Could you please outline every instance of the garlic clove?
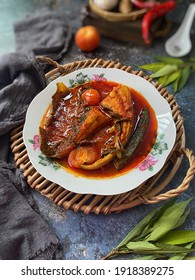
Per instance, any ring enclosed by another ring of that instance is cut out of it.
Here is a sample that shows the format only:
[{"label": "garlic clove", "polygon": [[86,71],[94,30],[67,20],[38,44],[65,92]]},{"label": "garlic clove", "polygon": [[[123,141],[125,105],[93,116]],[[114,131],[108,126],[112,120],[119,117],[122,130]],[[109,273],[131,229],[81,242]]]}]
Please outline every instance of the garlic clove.
[{"label": "garlic clove", "polygon": [[103,10],[107,10],[105,11],[111,10],[116,7],[119,1],[117,0],[94,0],[94,4],[99,8]]}]

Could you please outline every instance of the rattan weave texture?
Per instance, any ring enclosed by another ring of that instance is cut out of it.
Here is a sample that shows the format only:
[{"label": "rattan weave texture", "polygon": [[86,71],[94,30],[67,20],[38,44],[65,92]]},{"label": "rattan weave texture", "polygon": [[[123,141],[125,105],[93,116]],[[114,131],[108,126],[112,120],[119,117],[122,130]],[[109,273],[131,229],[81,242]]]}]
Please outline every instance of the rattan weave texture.
[{"label": "rattan weave texture", "polygon": [[[153,84],[170,105],[173,117],[176,127],[176,141],[170,155],[162,169],[154,176],[146,181],[134,190],[122,194],[116,195],[105,196],[86,194],[79,194],[71,192],[48,180],[41,176],[34,168],[29,159],[23,140],[23,125],[19,126],[11,132],[11,149],[14,155],[16,166],[22,169],[24,175],[31,188],[35,189],[43,195],[52,200],[56,205],[64,207],[66,209],[71,209],[75,211],[82,211],[86,214],[93,212],[97,214],[102,213],[106,214],[114,212],[119,212],[136,206],[143,203],[148,204],[154,204],[177,196],[187,190],[194,175],[195,171],[195,158],[192,151],[185,147],[185,133],[183,119],[180,113],[179,107],[174,97],[167,89],[162,87],[160,84],[153,82],[149,76],[145,76],[143,71],[133,71],[131,67],[132,66],[122,65],[118,62],[100,59],[90,59],[72,62],[64,65],[60,65],[51,59],[44,57],[38,57],[38,59],[44,63],[48,63],[55,68],[46,74],[46,78],[48,82],[76,70],[88,67],[117,68],[133,74],[141,76]],[[189,162],[189,167],[183,180],[177,188],[166,190],[168,191],[163,192],[170,182],[176,173],[182,161],[184,155],[186,156]]]}]

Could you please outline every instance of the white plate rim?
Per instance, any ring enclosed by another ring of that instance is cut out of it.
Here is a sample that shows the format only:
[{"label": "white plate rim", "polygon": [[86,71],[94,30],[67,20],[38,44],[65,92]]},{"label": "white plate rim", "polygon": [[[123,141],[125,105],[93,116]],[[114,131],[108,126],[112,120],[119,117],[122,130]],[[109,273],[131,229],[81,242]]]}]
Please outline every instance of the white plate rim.
[{"label": "white plate rim", "polygon": [[[176,137],[176,129],[169,103],[166,100],[150,82],[140,76],[115,68],[108,68],[90,67],[74,71],[64,76],[59,77],[54,80],[33,99],[27,110],[23,133],[24,144],[25,144],[30,161],[36,170],[44,177],[50,181],[58,184],[64,188],[75,193],[102,195],[115,195],[129,191],[137,187],[142,183],[156,174],[162,168],[174,145]],[[158,123],[158,134],[156,144],[159,144],[161,151],[152,149],[148,157],[148,161],[143,166],[139,166],[128,173],[118,177],[102,179],[95,179],[80,177],[68,172],[52,163],[48,163],[48,167],[40,164],[40,151],[37,145],[35,137],[38,133],[38,128],[42,117],[51,100],[51,96],[55,93],[57,82],[63,82],[70,87],[70,80],[74,80],[79,75],[87,76],[93,78],[95,73],[97,79],[106,78],[111,81],[115,81],[130,86],[142,94],[148,101],[154,110],[155,111]],[[141,170],[148,165],[150,166],[145,170]]]}]

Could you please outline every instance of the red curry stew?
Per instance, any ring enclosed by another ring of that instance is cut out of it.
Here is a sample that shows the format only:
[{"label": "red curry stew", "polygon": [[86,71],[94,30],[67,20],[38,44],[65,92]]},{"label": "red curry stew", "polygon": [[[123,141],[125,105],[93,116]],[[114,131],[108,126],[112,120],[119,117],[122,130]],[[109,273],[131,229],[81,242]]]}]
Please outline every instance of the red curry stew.
[{"label": "red curry stew", "polygon": [[[85,170],[74,164],[74,150],[78,151],[80,145],[88,148],[88,153],[90,153],[90,158],[93,162],[93,150],[94,152],[94,161],[99,159],[95,157],[99,154],[101,158],[101,153],[102,145],[107,141],[112,142],[115,136],[106,132],[112,127],[114,122],[112,118],[107,117],[103,118],[102,125],[89,135],[89,142],[93,140],[94,137],[99,137],[103,144],[95,145],[88,144],[88,138],[83,136],[79,131],[82,127],[82,123],[77,132],[75,127],[66,125],[66,131],[63,133],[70,134],[66,137],[74,137],[82,144],[77,144],[77,146],[73,148],[70,141],[68,148],[68,154],[59,158],[55,158],[55,160],[69,172],[73,173],[77,176],[81,176],[93,178],[108,178],[118,176],[125,173],[134,168],[146,158],[150,151],[156,139],[157,131],[157,122],[154,110],[152,108],[146,99],[138,92],[132,88],[130,88],[133,104],[133,130],[135,129],[140,113],[143,108],[147,108],[149,112],[149,121],[143,138],[135,152],[126,166],[120,170],[116,169],[112,161],[98,169],[92,170]],[[98,109],[101,107],[101,103],[115,89],[121,85],[117,83],[109,81],[92,81],[83,85],[79,85],[74,88],[70,89],[68,94],[63,99],[71,101],[68,103],[61,103],[61,107],[55,108],[58,112],[58,126],[60,126],[59,121],[60,118],[69,118],[68,122],[70,123],[70,118],[75,118],[75,114],[79,118],[85,118],[85,113],[88,114],[88,107]],[[46,127],[46,117],[52,105],[50,105],[41,122],[40,127],[42,128]],[[52,128],[51,130],[54,134],[56,123],[55,121],[51,124]],[[84,91],[92,89],[92,98],[90,98],[90,92],[84,95]],[[77,112],[72,114],[73,110],[73,106]],[[73,128],[76,132],[72,132]],[[102,108],[100,108],[101,113]],[[62,132],[63,126],[62,127],[61,132]],[[72,159],[70,160],[71,155]]]}]

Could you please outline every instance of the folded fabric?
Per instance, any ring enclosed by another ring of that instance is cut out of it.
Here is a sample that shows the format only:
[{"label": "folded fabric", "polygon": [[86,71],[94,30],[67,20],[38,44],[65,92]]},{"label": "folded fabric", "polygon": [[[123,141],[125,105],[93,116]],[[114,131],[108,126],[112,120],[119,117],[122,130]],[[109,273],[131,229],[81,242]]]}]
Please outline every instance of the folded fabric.
[{"label": "folded fabric", "polygon": [[53,259],[58,246],[58,239],[52,231],[49,226],[37,212],[33,210],[31,206],[24,197],[17,189],[23,189],[27,187],[27,184],[22,175],[20,170],[17,170],[13,165],[4,163],[5,162],[0,161],[0,259],[13,260],[22,259],[20,260],[29,259]]},{"label": "folded fabric", "polygon": [[35,55],[44,55],[52,58],[55,60],[59,60],[62,56],[68,49],[71,40],[72,34],[71,28],[65,19],[60,16],[55,12],[49,11],[47,9],[43,9],[32,14],[28,15],[25,19],[21,21],[16,23],[14,27],[15,32],[16,48],[17,51],[26,50],[32,50]]},{"label": "folded fabric", "polygon": [[41,66],[35,58],[32,53],[16,53],[18,52],[9,54],[0,57],[0,135],[4,134],[17,125],[23,120],[28,106],[31,101],[35,96],[41,90],[45,87],[46,83],[44,73]]},{"label": "folded fabric", "polygon": [[[5,144],[0,146],[0,159],[5,150],[6,146],[5,139],[6,135],[9,131],[23,122],[25,117],[26,111],[29,104],[35,96],[38,93],[46,86],[45,76],[41,66],[38,62],[32,52],[26,53],[16,53],[18,52],[9,54],[0,57],[0,144],[2,140]],[[5,156],[3,159],[5,160]]]},{"label": "folded fabric", "polygon": [[58,245],[58,239],[38,212],[33,209],[33,200],[32,195],[25,195],[30,188],[27,184],[23,176],[21,171],[16,168],[13,164],[9,163],[9,131],[24,122],[25,115],[29,104],[36,95],[45,87],[46,83],[44,73],[41,66],[35,57],[33,53],[13,53],[0,57],[0,259],[52,259]]}]

